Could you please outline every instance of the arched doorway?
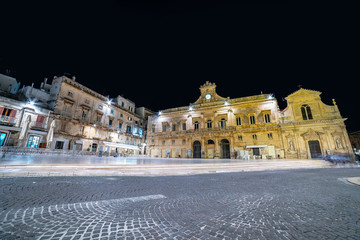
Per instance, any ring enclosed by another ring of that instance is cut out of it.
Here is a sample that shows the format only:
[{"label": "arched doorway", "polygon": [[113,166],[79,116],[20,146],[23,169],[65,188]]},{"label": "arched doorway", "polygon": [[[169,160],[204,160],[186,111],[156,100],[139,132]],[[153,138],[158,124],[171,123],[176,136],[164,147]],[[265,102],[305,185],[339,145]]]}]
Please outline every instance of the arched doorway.
[{"label": "arched doorway", "polygon": [[318,140],[310,140],[312,141],[308,141],[309,148],[310,152],[311,158],[322,158],[322,154],[320,144]]},{"label": "arched doorway", "polygon": [[214,158],[215,146],[215,144],[213,140],[209,139],[207,142],[207,158],[212,159]]},{"label": "arched doorway", "polygon": [[222,139],[224,140],[221,140],[220,144],[221,158],[230,158],[230,144],[228,140],[226,139]]},{"label": "arched doorway", "polygon": [[193,158],[201,158],[201,143],[199,141],[195,141],[193,144]]}]

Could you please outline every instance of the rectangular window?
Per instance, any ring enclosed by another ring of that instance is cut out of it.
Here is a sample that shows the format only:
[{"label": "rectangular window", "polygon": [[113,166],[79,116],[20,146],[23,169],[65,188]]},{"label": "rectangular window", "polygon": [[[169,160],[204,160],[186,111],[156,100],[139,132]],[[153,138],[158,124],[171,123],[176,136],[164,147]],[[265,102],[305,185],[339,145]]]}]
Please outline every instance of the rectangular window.
[{"label": "rectangular window", "polygon": [[166,132],[166,125],[163,125],[162,127],[162,131],[165,132]]},{"label": "rectangular window", "polygon": [[152,133],[155,133],[155,127],[152,128]]},{"label": "rectangular window", "polygon": [[102,115],[99,115],[99,113],[96,117],[96,121],[99,122],[101,122]]},{"label": "rectangular window", "polygon": [[209,120],[207,122],[207,128],[212,128],[212,122],[213,121]]},{"label": "rectangular window", "polygon": [[255,134],[252,135],[253,140],[257,140],[257,135]]},{"label": "rectangular window", "polygon": [[127,131],[126,132],[130,134],[131,134],[131,126],[127,126]]},{"label": "rectangular window", "polygon": [[270,123],[270,114],[265,114],[264,117],[265,119],[265,123]]},{"label": "rectangular window", "polygon": [[124,107],[124,102],[122,102],[121,106]]},{"label": "rectangular window", "polygon": [[63,149],[64,143],[63,141],[56,141],[55,148],[56,149]]},{"label": "rectangular window", "polygon": [[182,141],[183,146],[184,144],[185,146],[186,141],[184,138]]},{"label": "rectangular window", "polygon": [[242,118],[238,117],[237,116],[236,121],[237,126],[240,126],[241,124],[241,119]]},{"label": "rectangular window", "polygon": [[182,125],[182,129],[185,130],[186,130],[186,123],[183,123]]},{"label": "rectangular window", "polygon": [[268,139],[273,139],[272,133],[268,133]]},{"label": "rectangular window", "polygon": [[174,123],[172,126],[172,131],[176,131],[176,125]]},{"label": "rectangular window", "polygon": [[86,119],[87,114],[87,110],[83,110],[82,113],[81,119],[84,120]]},{"label": "rectangular window", "polygon": [[238,137],[239,142],[240,141],[244,140],[243,139],[243,138],[240,134]]},{"label": "rectangular window", "polygon": [[123,116],[122,112],[120,115],[121,119]]},{"label": "rectangular window", "polygon": [[113,120],[111,119],[109,119],[109,127],[113,126],[112,125]]},{"label": "rectangular window", "polygon": [[118,131],[121,131],[122,127],[122,123],[119,123]]},{"label": "rectangular window", "polygon": [[250,116],[250,124],[256,124],[255,120],[255,116]]},{"label": "rectangular window", "polygon": [[110,113],[113,114],[114,112],[114,110],[112,109],[110,109]]}]

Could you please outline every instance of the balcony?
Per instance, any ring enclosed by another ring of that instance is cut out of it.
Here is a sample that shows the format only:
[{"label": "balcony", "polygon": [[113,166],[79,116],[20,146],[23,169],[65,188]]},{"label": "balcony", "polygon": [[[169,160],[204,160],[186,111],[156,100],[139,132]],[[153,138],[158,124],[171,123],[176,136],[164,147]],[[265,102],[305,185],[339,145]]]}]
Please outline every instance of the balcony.
[{"label": "balcony", "polygon": [[32,121],[30,125],[30,127],[31,129],[44,130],[46,129],[46,126],[45,122]]},{"label": "balcony", "polygon": [[16,123],[17,119],[18,118],[12,117],[1,115],[0,118],[0,124],[10,125],[14,125]]}]

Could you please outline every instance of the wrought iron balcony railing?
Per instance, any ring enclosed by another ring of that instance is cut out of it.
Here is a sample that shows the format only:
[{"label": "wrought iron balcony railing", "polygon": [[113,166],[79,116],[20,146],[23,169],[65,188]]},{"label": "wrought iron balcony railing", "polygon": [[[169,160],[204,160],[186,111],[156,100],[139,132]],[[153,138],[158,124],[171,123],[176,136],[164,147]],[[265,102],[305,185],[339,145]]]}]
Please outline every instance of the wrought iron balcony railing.
[{"label": "wrought iron balcony railing", "polygon": [[17,120],[17,118],[13,117],[12,117],[1,115],[0,118],[0,123],[11,124],[15,124]]},{"label": "wrought iron balcony railing", "polygon": [[41,129],[45,129],[46,125],[45,122],[32,121],[30,127],[32,128]]}]

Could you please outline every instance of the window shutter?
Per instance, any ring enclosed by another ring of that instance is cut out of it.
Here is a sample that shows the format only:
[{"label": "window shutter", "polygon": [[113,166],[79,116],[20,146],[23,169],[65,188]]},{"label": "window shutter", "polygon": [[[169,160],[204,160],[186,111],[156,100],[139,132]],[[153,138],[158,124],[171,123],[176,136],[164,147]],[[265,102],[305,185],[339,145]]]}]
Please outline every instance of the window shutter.
[{"label": "window shutter", "polygon": [[17,112],[17,110],[12,110],[10,114],[10,117],[15,117]]},{"label": "window shutter", "polygon": [[44,118],[46,117],[39,115],[38,114],[36,122],[40,122],[43,123],[44,122]]}]

